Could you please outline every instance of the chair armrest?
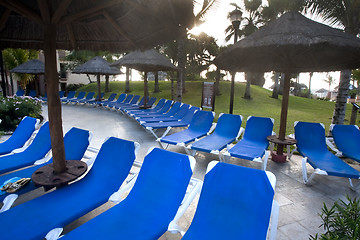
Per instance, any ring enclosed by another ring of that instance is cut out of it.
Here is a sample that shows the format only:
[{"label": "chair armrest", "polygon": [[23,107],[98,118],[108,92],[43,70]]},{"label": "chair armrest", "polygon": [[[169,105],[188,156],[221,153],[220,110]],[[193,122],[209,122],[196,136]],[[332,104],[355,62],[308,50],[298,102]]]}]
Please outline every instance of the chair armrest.
[{"label": "chair armrest", "polygon": [[25,146],[24,146],[20,148],[15,149],[11,152],[12,154],[17,153],[23,152],[28,146],[29,145]]},{"label": "chair armrest", "polygon": [[243,133],[244,133],[245,129],[242,127],[240,127],[239,131],[236,137],[236,141],[238,141]]},{"label": "chair armrest", "polygon": [[117,204],[122,201],[122,199],[121,195],[125,192],[131,189],[134,185],[136,181],[137,177],[137,175],[135,175],[127,184],[122,187],[116,192],[115,192],[109,197],[109,201],[111,201]]},{"label": "chair armrest", "polygon": [[177,223],[180,218],[182,217],[197,194],[200,193],[202,186],[203,182],[200,180],[193,178],[191,178],[190,183],[190,185],[192,185],[190,189],[186,194],[174,218],[170,223],[168,227],[168,231],[174,234],[179,233],[182,235],[185,233]]},{"label": "chair armrest", "polygon": [[210,129],[207,134],[208,135],[213,132],[217,125],[217,123],[212,123],[212,125]]},{"label": "chair armrest", "polygon": [[342,156],[342,152],[338,150],[335,146],[333,142],[333,138],[331,137],[326,137],[326,143],[329,148],[337,154],[334,154],[338,157]]},{"label": "chair armrest", "polygon": [[11,194],[6,197],[5,197],[3,201],[3,205],[1,209],[0,208],[0,213],[4,212],[10,209],[13,204],[18,197],[18,195],[16,194]]},{"label": "chair armrest", "polygon": [[40,165],[47,162],[51,159],[52,155],[50,153],[49,155],[41,159],[34,162],[34,165]]}]

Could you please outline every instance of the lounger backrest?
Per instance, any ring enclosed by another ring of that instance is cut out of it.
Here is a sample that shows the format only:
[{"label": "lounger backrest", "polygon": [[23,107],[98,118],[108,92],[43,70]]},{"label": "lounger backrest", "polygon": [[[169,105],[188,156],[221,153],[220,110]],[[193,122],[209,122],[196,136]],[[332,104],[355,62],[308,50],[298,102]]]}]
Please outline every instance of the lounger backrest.
[{"label": "lounger backrest", "polygon": [[43,158],[46,154],[51,148],[51,141],[50,136],[49,123],[45,122],[40,128],[38,132],[35,137],[31,143],[23,152],[27,154],[29,153],[30,154],[34,156],[38,156],[37,160]]},{"label": "lounger backrest", "polygon": [[118,103],[123,102],[125,100],[126,96],[125,92],[124,94],[123,92],[122,95],[121,93],[116,101]]},{"label": "lounger backrest", "polygon": [[89,92],[86,97],[85,99],[88,100],[92,99],[94,97],[95,93],[96,92]]},{"label": "lounger backrest", "polygon": [[[144,105],[144,101],[145,99],[143,96],[138,104],[140,106]],[[149,98],[147,95],[147,100],[148,102]]]},{"label": "lounger backrest", "polygon": [[73,91],[69,91],[67,94],[67,99],[70,99],[75,97],[75,93],[77,92]]},{"label": "lounger backrest", "polygon": [[215,167],[206,174],[195,215],[191,224],[183,239],[266,239],[270,218],[274,194],[274,190],[270,183],[265,171],[223,163],[218,163]]},{"label": "lounger backrest", "polygon": [[167,100],[163,106],[158,112],[159,114],[161,113],[165,113],[170,109],[173,102],[172,100]]},{"label": "lounger backrest", "polygon": [[136,104],[140,98],[140,96],[139,95],[135,95],[132,99],[129,104]]},{"label": "lounger backrest", "polygon": [[[166,222],[170,222],[174,217],[183,199],[192,174],[189,158],[188,156],[183,154],[172,152],[158,148],[154,148],[150,153],[146,155],[134,186],[129,194],[122,204],[130,204],[133,206],[137,206],[142,215],[149,216],[156,216],[160,219],[167,219]],[[151,227],[156,227],[157,219],[151,219]],[[167,210],[160,213],[155,211],[165,208]],[[167,226],[164,228],[162,232],[166,231]]]},{"label": "lounger backrest", "polygon": [[19,96],[24,96],[25,95],[25,91],[23,90],[17,90],[16,94],[14,95]]},{"label": "lounger backrest", "polygon": [[78,93],[77,98],[78,99],[83,99],[85,97],[86,93],[87,92],[82,91]]},{"label": "lounger backrest", "polygon": [[152,106],[155,102],[157,98],[155,97],[151,97],[147,103],[147,105]]},{"label": "lounger backrest", "polygon": [[127,98],[122,102],[125,103],[129,103],[133,97],[135,95],[129,94],[125,97]]},{"label": "lounger backrest", "polygon": [[297,146],[298,150],[303,151],[327,151],[327,148],[325,138],[325,131],[324,127],[320,123],[302,122],[297,122],[295,125],[295,138],[297,141]]},{"label": "lounger backrest", "polygon": [[36,90],[30,90],[28,96],[33,97],[37,96],[36,95]]},{"label": "lounger backrest", "polygon": [[182,103],[180,102],[176,102],[172,105],[171,109],[166,113],[170,116],[176,114],[179,110]]},{"label": "lounger backrest", "polygon": [[273,126],[273,121],[271,118],[250,116],[247,121],[243,139],[249,140],[249,141],[261,143],[268,144],[267,136],[269,136],[272,134]]},{"label": "lounger backrest", "polygon": [[223,114],[219,117],[214,133],[220,136],[232,138],[236,138],[241,126],[242,121],[242,117],[239,115],[227,114]]},{"label": "lounger backrest", "polygon": [[202,111],[197,111],[193,117],[192,121],[190,123],[189,129],[193,131],[204,132],[208,132],[210,129],[212,125],[212,123],[214,119],[214,113],[210,111],[206,111],[200,110]]},{"label": "lounger backrest", "polygon": [[358,149],[360,145],[360,131],[358,127],[354,125],[334,125],[332,129],[332,133],[335,143],[339,150],[345,153],[350,153],[354,152],[354,150]]},{"label": "lounger backrest", "polygon": [[59,91],[59,96],[60,98],[64,97],[65,91]]},{"label": "lounger backrest", "polygon": [[73,127],[66,133],[64,137],[65,157],[66,160],[81,160],[86,150],[90,143],[90,135],[89,131]]},{"label": "lounger backrest", "polygon": [[34,118],[27,116],[23,118],[23,119],[19,124],[12,135],[5,142],[1,143],[0,144],[0,154],[5,154],[10,152],[14,149],[22,147],[29,139],[35,130],[38,120]]},{"label": "lounger backrest", "polygon": [[160,99],[157,104],[153,110],[155,111],[159,110],[164,106],[166,99]]},{"label": "lounger backrest", "polygon": [[174,117],[179,118],[179,119],[185,116],[186,114],[189,110],[190,105],[188,104],[182,104],[178,111],[175,113]]},{"label": "lounger backrest", "polygon": [[190,123],[193,118],[195,113],[201,109],[198,107],[194,107],[194,106],[190,108],[181,120],[181,121],[185,122],[189,122]]},{"label": "lounger backrest", "polygon": [[102,99],[104,97],[104,93],[103,91],[100,95],[100,98],[98,94],[95,99]]},{"label": "lounger backrest", "polygon": [[116,98],[117,94],[116,93],[112,93],[107,100],[108,101],[112,101]]}]

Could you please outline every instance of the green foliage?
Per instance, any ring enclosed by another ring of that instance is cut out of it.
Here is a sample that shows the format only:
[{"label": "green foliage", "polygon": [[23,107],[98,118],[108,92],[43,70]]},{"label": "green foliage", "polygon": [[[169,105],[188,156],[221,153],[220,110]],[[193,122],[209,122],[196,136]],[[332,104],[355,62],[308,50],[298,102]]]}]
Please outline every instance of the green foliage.
[{"label": "green foliage", "polygon": [[325,233],[320,235],[310,236],[310,239],[333,240],[347,239],[351,239],[355,240],[360,239],[360,199],[356,198],[352,199],[347,195],[347,201],[340,200],[339,202],[335,202],[331,208],[328,208],[325,203],[320,216],[323,222],[320,227],[324,227]]},{"label": "green foliage", "polygon": [[[14,49],[9,48],[3,50],[3,58],[6,70],[10,70],[28,61],[28,60],[35,59],[38,57],[39,51],[35,50]],[[19,78],[20,83],[22,87],[22,89],[26,89],[26,85],[33,79],[31,74],[20,74],[16,73],[15,75]]]},{"label": "green foliage", "polygon": [[7,131],[11,131],[15,129],[18,124],[19,124],[23,117],[29,116],[42,119],[41,113],[42,109],[40,100],[31,98],[26,96],[24,97],[10,97],[6,98],[0,97],[0,119],[2,119],[0,126],[0,130]]},{"label": "green foliage", "polygon": [[73,91],[75,91],[84,86],[84,84],[80,84],[82,83],[78,84],[68,84],[66,87],[66,92]]}]

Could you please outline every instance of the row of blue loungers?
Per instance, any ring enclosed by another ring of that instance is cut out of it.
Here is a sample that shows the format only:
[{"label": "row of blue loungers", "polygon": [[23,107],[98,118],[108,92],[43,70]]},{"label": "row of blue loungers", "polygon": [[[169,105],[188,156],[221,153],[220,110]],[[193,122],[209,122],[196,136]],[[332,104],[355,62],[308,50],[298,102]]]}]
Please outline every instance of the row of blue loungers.
[{"label": "row of blue loungers", "polygon": [[[269,143],[266,137],[274,133],[272,131],[274,122],[273,119],[253,116],[248,118],[245,130],[241,126],[242,119],[241,115],[220,114],[216,127],[213,123],[214,113],[207,111],[203,111],[196,107],[181,103],[163,99],[160,99],[154,108],[145,110],[139,108],[143,103],[143,98],[137,105],[136,102],[141,96],[136,96],[121,94],[117,101],[107,101],[102,105],[110,109],[114,109],[127,114],[140,123],[144,128],[155,136],[161,147],[166,147],[170,144],[182,146],[189,155],[193,155],[198,151],[206,152],[218,155],[221,161],[228,162],[231,157],[249,160],[262,163],[262,169],[266,170],[269,153],[267,150]],[[295,137],[299,143],[297,145],[298,152],[304,157],[303,162],[303,179],[306,184],[310,182],[316,174],[321,175],[329,175],[349,178],[350,185],[353,189],[357,189],[359,185],[354,186],[351,179],[360,179],[360,173],[339,158],[342,152],[334,148],[330,141],[325,138],[325,134],[319,134],[310,140],[306,138],[306,142],[312,142],[306,150],[301,145],[305,138],[308,134],[301,135],[295,125]],[[358,162],[360,158],[360,152],[355,150],[360,142],[360,134],[353,134],[360,132],[356,126],[345,126],[338,127],[342,131],[335,131],[336,132],[352,132],[335,144],[341,148],[346,148],[343,155],[353,159]],[[185,130],[166,136],[173,127],[188,127]],[[306,163],[309,163],[315,170],[310,178],[307,177]],[[312,132],[313,125],[318,126],[322,124],[316,123],[303,124],[311,130],[301,128],[303,132]],[[337,152],[337,156],[333,156],[333,154],[327,150],[326,143],[333,150]],[[166,129],[160,137],[156,133],[157,129]],[[155,102],[154,98],[150,99],[151,105]],[[307,154],[306,152],[316,153],[315,155]],[[234,145],[229,145],[235,141],[238,142]],[[242,134],[242,140],[237,141]],[[131,102],[132,98],[137,100]],[[351,129],[346,131],[347,127]]]},{"label": "row of blue loungers", "polygon": [[[11,208],[10,207],[18,195],[12,194],[6,196],[0,216],[1,239],[57,239],[62,233],[63,227],[110,200],[118,204],[65,235],[61,239],[158,239],[167,231],[184,233],[183,239],[266,239],[268,233],[270,238],[275,240],[278,208],[273,199],[276,178],[272,173],[214,161],[210,163],[203,183],[191,177],[195,162],[192,156],[168,151],[160,148],[152,148],[145,157],[142,164],[135,161],[138,143],[110,137],[103,144],[92,159],[86,159],[89,169],[86,175],[78,181]],[[0,155],[1,181],[15,177],[30,177],[31,173],[51,160],[46,154],[50,149],[49,127],[46,122],[41,125],[34,138],[22,152],[26,152],[25,156],[20,156],[21,152]],[[86,151],[95,151],[89,147],[91,132],[73,127],[64,136],[66,159],[83,159]],[[195,215],[191,225],[185,234],[176,223],[185,211],[198,192],[200,197]],[[26,159],[40,149],[50,159],[44,159],[43,154],[36,157],[41,160],[34,166],[34,159],[25,164],[18,159]],[[129,177],[130,170],[133,165],[141,168],[135,177]],[[8,173],[7,161],[9,157],[19,165],[11,167],[12,172]],[[17,194],[21,194],[36,188],[31,182]],[[122,194],[130,190],[126,198],[122,200]],[[127,176],[131,179],[128,183],[123,184]],[[25,121],[34,119],[26,117],[19,126]],[[271,214],[273,219],[269,230]]]}]

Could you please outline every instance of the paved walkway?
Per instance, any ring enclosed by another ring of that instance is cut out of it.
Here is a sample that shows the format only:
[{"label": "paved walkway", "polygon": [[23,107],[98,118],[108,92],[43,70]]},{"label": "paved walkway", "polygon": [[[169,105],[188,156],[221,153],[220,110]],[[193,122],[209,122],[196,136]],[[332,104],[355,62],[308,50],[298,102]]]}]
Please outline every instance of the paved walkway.
[{"label": "paved walkway", "polygon": [[[269,160],[268,166],[267,170],[272,171],[277,177],[276,191],[275,198],[280,205],[280,212],[277,239],[298,239],[300,240],[309,239],[310,234],[314,234],[322,231],[319,227],[321,220],[318,215],[324,203],[332,205],[335,200],[344,199],[347,194],[352,197],[359,196],[359,192],[354,192],[349,188],[348,180],[343,178],[316,176],[312,186],[307,186],[302,183],[301,164],[301,156],[294,155],[291,161],[281,164]],[[94,137],[90,145],[99,149],[105,138],[112,136],[139,142],[141,145],[137,160],[142,161],[149,148],[158,146],[153,136],[145,131],[137,122],[124,115],[99,108],[79,106],[72,106],[64,105],[62,109],[63,125],[64,133],[73,126],[89,130],[94,133]],[[196,164],[193,177],[203,180],[207,164],[216,157],[215,156],[200,153],[196,157]],[[88,220],[112,206],[112,204],[108,203],[98,209],[69,225],[65,230],[68,231]],[[180,227],[187,229],[193,217],[196,207],[197,197],[180,221]],[[236,159],[231,159],[231,164],[260,168],[260,164],[254,163],[249,161]],[[180,239],[181,235],[175,235],[167,233],[160,239]],[[170,146],[168,150],[184,153],[182,148],[175,146]],[[43,115],[47,120],[47,105],[43,106]],[[352,165],[360,171],[360,164]],[[27,195],[21,201],[27,200]],[[308,170],[313,171],[309,166]]]}]

